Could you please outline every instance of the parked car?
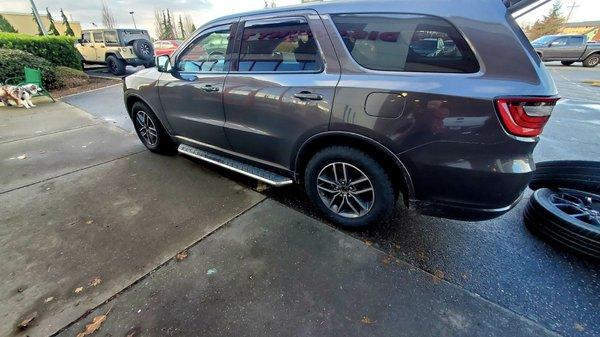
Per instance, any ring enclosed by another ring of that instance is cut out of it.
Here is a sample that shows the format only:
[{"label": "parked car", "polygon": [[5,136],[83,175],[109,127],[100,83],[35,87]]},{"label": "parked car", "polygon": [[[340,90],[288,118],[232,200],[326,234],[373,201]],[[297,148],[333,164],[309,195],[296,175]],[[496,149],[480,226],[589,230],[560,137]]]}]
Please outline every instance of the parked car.
[{"label": "parked car", "polygon": [[582,62],[584,67],[594,67],[600,64],[600,43],[589,42],[586,35],[546,35],[535,40],[531,43],[540,57],[544,61],[561,61],[562,65],[569,66],[576,62]]},{"label": "parked car", "polygon": [[181,40],[159,40],[154,42],[155,57],[156,56],[167,55],[171,55],[179,46],[182,42]]},{"label": "parked car", "polygon": [[507,12],[516,8],[500,0],[471,1],[467,0],[363,1],[310,3],[287,8],[275,8],[224,17],[207,23],[171,56],[157,57],[157,68],[143,70],[124,79],[125,103],[141,141],[149,150],[161,153],[182,153],[235,171],[275,186],[299,183],[322,213],[337,224],[355,227],[369,225],[391,214],[400,195],[405,204],[426,214],[464,220],[492,219],[510,210],[519,200],[534,171],[533,151],[559,97],[552,78],[518,25]]},{"label": "parked car", "polygon": [[92,29],[90,30],[84,30],[81,37],[76,44],[76,48],[82,56],[82,65],[89,64],[105,64],[113,75],[125,75],[126,65],[151,67],[154,66],[154,49],[150,40],[150,36],[146,30],[130,29]]}]

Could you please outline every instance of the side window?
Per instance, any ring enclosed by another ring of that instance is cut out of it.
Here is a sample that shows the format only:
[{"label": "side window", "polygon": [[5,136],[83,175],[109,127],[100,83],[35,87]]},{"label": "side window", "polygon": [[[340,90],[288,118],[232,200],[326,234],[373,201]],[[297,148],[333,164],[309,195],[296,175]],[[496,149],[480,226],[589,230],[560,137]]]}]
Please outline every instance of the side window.
[{"label": "side window", "polygon": [[558,47],[562,46],[566,46],[567,44],[568,39],[567,37],[563,37],[555,40],[551,43],[551,46]]},{"label": "side window", "polygon": [[82,38],[84,41],[84,43],[90,43],[91,41],[91,33],[89,32],[85,32],[82,34]]},{"label": "side window", "polygon": [[228,70],[228,62],[226,62],[226,56],[230,40],[230,28],[210,32],[202,35],[193,42],[179,55],[176,66],[179,71],[186,72],[219,72]]},{"label": "side window", "polygon": [[100,32],[93,32],[93,35],[94,43],[103,43],[104,41],[103,34],[100,30]]},{"label": "side window", "polygon": [[366,68],[375,70],[446,73],[474,73],[479,71],[479,65],[474,54],[460,33],[448,22],[442,19],[428,16],[396,14],[370,14],[366,15],[358,14],[333,16],[333,20],[348,50],[356,62]]},{"label": "side window", "polygon": [[307,22],[302,18],[291,18],[287,19],[251,21],[246,22],[241,44],[238,71],[262,72],[307,71],[313,72],[322,70],[322,63],[320,59],[316,42]]},{"label": "side window", "polygon": [[107,45],[117,45],[119,44],[118,40],[117,33],[116,31],[105,31],[104,34],[104,40]]},{"label": "side window", "polygon": [[580,46],[584,44],[584,38],[582,37],[569,37],[568,41],[568,45],[571,46]]}]

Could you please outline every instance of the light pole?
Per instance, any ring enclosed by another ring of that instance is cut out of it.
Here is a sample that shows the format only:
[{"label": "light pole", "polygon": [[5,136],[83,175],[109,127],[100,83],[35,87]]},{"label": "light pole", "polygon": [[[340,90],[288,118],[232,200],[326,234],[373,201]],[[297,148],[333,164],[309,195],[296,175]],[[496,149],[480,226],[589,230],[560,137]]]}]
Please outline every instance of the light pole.
[{"label": "light pole", "polygon": [[136,28],[137,30],[137,27],[135,21],[134,15],[134,11],[130,11],[129,14],[131,14],[135,30]]},{"label": "light pole", "polygon": [[43,35],[46,36],[47,34],[47,32],[42,22],[36,7],[34,0],[30,0],[31,5],[34,16],[37,23]]}]

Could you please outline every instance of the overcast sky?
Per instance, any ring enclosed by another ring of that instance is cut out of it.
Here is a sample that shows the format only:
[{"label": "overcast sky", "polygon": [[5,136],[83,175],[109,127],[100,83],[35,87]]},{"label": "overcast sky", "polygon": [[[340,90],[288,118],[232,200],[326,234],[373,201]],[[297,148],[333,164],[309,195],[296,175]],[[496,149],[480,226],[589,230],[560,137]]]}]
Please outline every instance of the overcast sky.
[{"label": "overcast sky", "polygon": [[[134,26],[129,12],[133,10],[138,27],[143,27],[153,33],[154,28],[153,17],[154,8],[170,9],[177,14],[182,13],[187,13],[191,14],[197,27],[211,19],[230,14],[263,8],[265,0],[119,0],[107,0],[117,21],[118,26],[126,28]],[[74,21],[80,21],[84,28],[90,28],[94,22],[100,27],[102,22],[101,15],[101,0],[34,0],[40,12],[44,12],[47,5],[55,19],[60,19],[59,11],[61,7]],[[563,11],[567,14],[572,3],[576,2],[579,6],[574,9],[570,21],[600,20],[600,0],[563,0]],[[21,12],[30,12],[29,0],[0,0],[0,11]],[[546,13],[551,5],[548,4],[522,18],[521,21],[533,22]],[[278,6],[282,6],[300,3],[300,0],[275,0]]]}]

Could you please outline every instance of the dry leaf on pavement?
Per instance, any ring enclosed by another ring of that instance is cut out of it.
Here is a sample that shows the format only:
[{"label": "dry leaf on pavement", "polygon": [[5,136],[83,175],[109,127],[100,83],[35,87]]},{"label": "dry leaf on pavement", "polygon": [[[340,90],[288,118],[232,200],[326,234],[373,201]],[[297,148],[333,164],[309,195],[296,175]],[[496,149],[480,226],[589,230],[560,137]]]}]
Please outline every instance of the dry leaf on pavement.
[{"label": "dry leaf on pavement", "polygon": [[54,301],[54,297],[49,297],[45,299],[44,302],[44,303],[48,303],[52,301],[53,299]]},{"label": "dry leaf on pavement", "polygon": [[180,261],[186,259],[188,256],[188,251],[186,250],[184,250],[180,252],[176,255],[176,259]]},{"label": "dry leaf on pavement", "polygon": [[74,290],[75,293],[79,293],[83,291],[84,289],[83,287],[79,287]]},{"label": "dry leaf on pavement", "polygon": [[18,324],[18,327],[21,329],[26,329],[29,325],[37,316],[38,315],[37,312],[34,312],[30,314]]},{"label": "dry leaf on pavement", "polygon": [[365,245],[370,246],[374,245],[372,244],[374,243],[370,240],[366,240],[364,241]]},{"label": "dry leaf on pavement", "polygon": [[96,277],[94,278],[90,281],[89,285],[94,287],[100,284],[102,281],[100,277]]},{"label": "dry leaf on pavement", "polygon": [[22,160],[26,159],[28,157],[24,154],[19,156],[18,155],[17,159]]},{"label": "dry leaf on pavement", "polygon": [[101,315],[93,318],[92,323],[88,324],[85,326],[85,330],[77,334],[77,337],[83,337],[89,335],[90,335],[98,330],[107,317],[106,315]]},{"label": "dry leaf on pavement", "polygon": [[434,283],[438,283],[442,281],[440,280],[443,280],[445,275],[443,271],[438,269],[438,270],[435,271],[433,276],[434,282]]},{"label": "dry leaf on pavement", "polygon": [[362,317],[361,322],[361,323],[366,324],[373,324],[377,321],[372,320],[367,316],[366,315]]}]

